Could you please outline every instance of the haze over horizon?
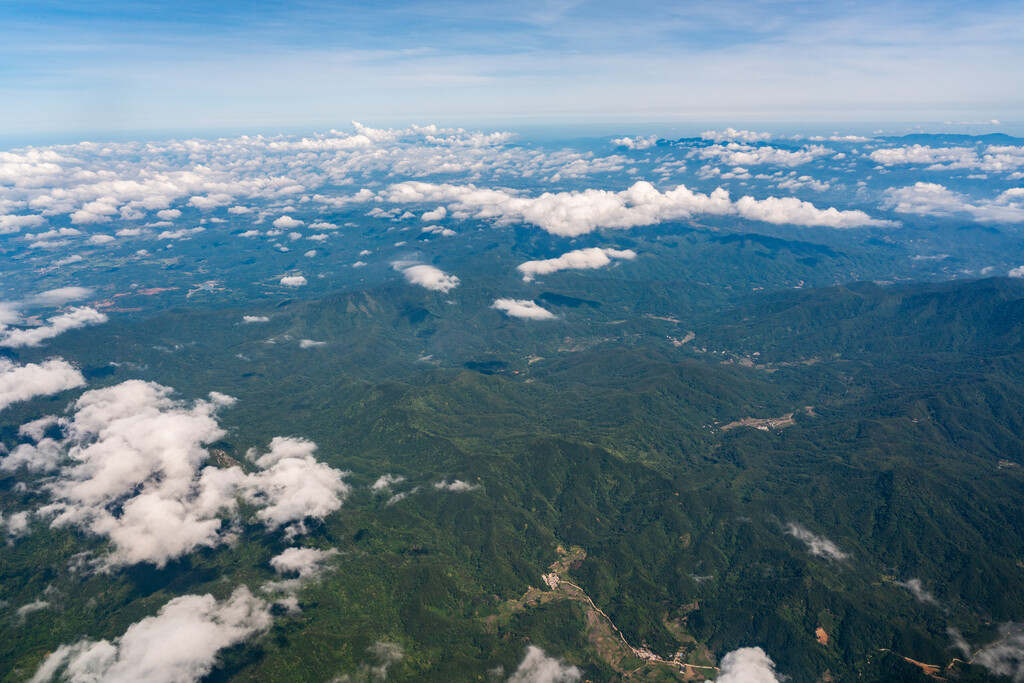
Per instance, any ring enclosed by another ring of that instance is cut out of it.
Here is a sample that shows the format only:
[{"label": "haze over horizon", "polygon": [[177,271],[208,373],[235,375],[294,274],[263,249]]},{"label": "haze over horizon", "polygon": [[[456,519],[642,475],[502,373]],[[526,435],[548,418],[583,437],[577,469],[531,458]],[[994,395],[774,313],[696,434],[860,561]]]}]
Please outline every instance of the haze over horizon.
[{"label": "haze over horizon", "polygon": [[856,3],[737,1],[707,6],[695,3],[650,3],[640,12],[613,2],[526,2],[513,7],[494,2],[401,2],[385,8],[361,2],[217,3],[96,2],[85,6],[60,0],[33,2],[5,2],[0,30],[0,98],[11,105],[0,111],[0,130],[7,136],[135,131],[276,130],[282,127],[331,127],[354,119],[373,125],[419,124],[498,126],[570,123],[697,121],[752,122],[944,122],[981,126],[993,120],[1012,127],[1023,103],[1019,36],[1024,34],[1024,17],[1015,3]]}]

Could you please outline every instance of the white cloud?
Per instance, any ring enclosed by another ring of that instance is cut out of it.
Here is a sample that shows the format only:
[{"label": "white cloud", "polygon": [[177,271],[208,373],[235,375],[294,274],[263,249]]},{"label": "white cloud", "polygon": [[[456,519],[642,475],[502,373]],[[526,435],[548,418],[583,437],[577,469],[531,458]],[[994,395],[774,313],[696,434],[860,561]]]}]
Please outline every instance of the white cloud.
[{"label": "white cloud", "polygon": [[433,210],[422,213],[421,219],[426,222],[430,222],[443,220],[447,215],[447,211],[444,206],[440,206]]},{"label": "white cloud", "polygon": [[130,626],[122,636],[111,641],[80,641],[72,645],[63,645],[47,657],[32,679],[32,683],[41,683],[59,677],[72,683],[90,683],[101,680],[107,683],[133,683],[140,680],[149,683],[179,683],[199,680],[209,673],[217,663],[217,654],[220,650],[242,642],[269,629],[271,622],[268,604],[241,586],[228,599],[219,602],[211,595],[188,595],[172,599],[161,608],[157,615],[146,618]]},{"label": "white cloud", "polygon": [[104,323],[108,320],[107,316],[89,307],[71,308],[68,312],[49,318],[44,325],[32,328],[16,329],[0,327],[0,346],[15,348],[36,346],[65,332],[90,325]]},{"label": "white cloud", "polygon": [[709,140],[717,142],[732,141],[749,142],[760,142],[770,140],[772,135],[766,132],[757,132],[746,130],[737,130],[729,126],[722,132],[712,130],[706,131],[699,136],[704,140]]},{"label": "white cloud", "polygon": [[578,668],[569,664],[562,659],[548,656],[541,648],[531,645],[527,649],[524,658],[517,669],[508,680],[508,683],[574,683],[582,679],[582,671]]},{"label": "white cloud", "polygon": [[246,457],[263,470],[249,475],[243,485],[247,499],[262,507],[256,515],[270,530],[288,525],[289,536],[303,532],[304,519],[322,520],[325,516],[339,509],[352,488],[342,480],[346,474],[316,460],[313,456],[317,446],[312,442],[304,439],[289,437],[275,437],[270,444],[270,450],[261,456],[251,451]]},{"label": "white cloud", "polygon": [[490,307],[504,312],[511,317],[539,320],[548,320],[558,318],[555,314],[540,306],[531,300],[501,299],[497,299]]},{"label": "white cloud", "polygon": [[885,166],[902,165],[925,165],[928,171],[972,170],[992,173],[1011,172],[1020,169],[1024,164],[1024,146],[989,146],[981,154],[975,147],[955,147],[935,148],[919,145],[880,149],[871,152],[868,156],[872,161]]},{"label": "white cloud", "polygon": [[35,227],[44,224],[45,220],[42,216],[36,215],[0,215],[0,234],[9,234],[18,232],[25,227]]},{"label": "white cloud", "polygon": [[45,291],[29,297],[27,301],[32,304],[57,306],[72,301],[84,299],[92,295],[92,290],[88,288],[76,286],[68,286]]},{"label": "white cloud", "polygon": [[1007,276],[1013,278],[1024,278],[1024,265],[1013,268],[1009,272],[1008,270]]},{"label": "white cloud", "polygon": [[305,518],[319,519],[339,508],[350,488],[342,480],[344,474],[312,458],[316,445],[306,440],[280,437],[272,439],[268,453],[249,456],[260,469],[247,475],[237,466],[226,468],[204,467],[209,454],[203,446],[225,435],[215,419],[216,412],[235,400],[218,393],[190,404],[170,398],[171,389],[152,383],[133,380],[110,387],[88,391],[75,404],[73,417],[61,419],[63,440],[44,439],[35,445],[23,444],[7,458],[18,456],[20,464],[59,471],[42,487],[51,499],[38,513],[51,517],[54,528],[72,526],[110,539],[113,550],[101,563],[107,567],[147,562],[161,566],[198,548],[215,546],[231,538],[231,531],[222,529],[222,516],[236,514],[238,495],[257,507],[256,518],[271,530],[290,524],[289,534],[301,533]]},{"label": "white cloud", "polygon": [[[0,358],[0,411],[17,402],[24,401],[37,396],[46,396],[86,385],[82,374],[71,364],[61,359],[49,359],[40,364],[30,363],[20,366],[5,358]],[[6,460],[0,460],[1,465]]]},{"label": "white cloud", "polygon": [[324,346],[328,343],[309,339],[300,339],[300,348],[305,349],[314,348]]},{"label": "white cloud", "polygon": [[449,483],[444,480],[437,482],[433,484],[434,489],[439,490],[444,490],[454,492],[466,492],[478,489],[480,485],[474,485],[458,479],[456,479]]},{"label": "white cloud", "polygon": [[278,229],[285,230],[297,228],[303,226],[304,222],[300,220],[294,219],[286,215],[284,215],[273,221],[273,226]]},{"label": "white cloud", "polygon": [[[1016,683],[1024,682],[1024,625],[1010,622],[1000,625],[1001,638],[994,643],[987,646],[978,651],[970,661],[974,664],[982,665],[995,675],[1009,677]],[[958,643],[966,645],[961,637]]]},{"label": "white cloud", "polygon": [[29,534],[29,514],[26,510],[12,514],[6,521],[0,513],[0,523],[6,524],[8,537],[12,539]]},{"label": "white cloud", "polygon": [[529,261],[521,264],[516,268],[523,274],[523,281],[531,281],[538,275],[543,275],[567,269],[594,269],[603,267],[610,264],[613,259],[622,259],[631,260],[636,258],[636,253],[632,250],[617,250],[609,248],[592,247],[569,252],[553,259]]},{"label": "white cloud", "polygon": [[19,618],[23,618],[32,613],[38,611],[49,608],[51,604],[47,601],[37,600],[33,602],[23,605],[17,609],[17,614]]},{"label": "white cloud", "polygon": [[337,549],[322,550],[310,548],[291,547],[271,559],[269,565],[279,574],[295,573],[302,579],[309,579],[315,577],[323,571],[323,564],[331,557],[338,554]]},{"label": "white cloud", "polygon": [[518,222],[531,223],[555,235],[574,237],[602,228],[628,228],[687,218],[700,214],[731,215],[773,223],[840,228],[871,226],[892,226],[893,222],[873,219],[861,211],[841,211],[834,208],[821,209],[791,197],[757,200],[748,196],[733,202],[725,189],[718,188],[709,195],[694,192],[682,185],[663,193],[647,182],[641,180],[622,192],[589,189],[581,191],[543,194],[537,197],[522,197],[509,191],[479,188],[473,185],[438,185],[415,181],[393,184],[383,195],[388,201],[400,203],[449,201],[455,210],[454,216],[494,219],[500,224]]},{"label": "white cloud", "polygon": [[189,199],[188,204],[201,210],[206,211],[225,206],[233,202],[233,198],[230,194],[220,193],[216,193],[205,196],[193,196]]},{"label": "white cloud", "polygon": [[116,237],[111,235],[103,234],[94,234],[85,241],[89,244],[96,245],[108,244],[108,243],[116,241]]},{"label": "white cloud", "polygon": [[284,286],[295,287],[303,286],[307,284],[307,279],[303,276],[300,275],[296,276],[285,276],[280,279],[280,284]]},{"label": "white cloud", "polygon": [[403,261],[392,262],[392,267],[402,273],[407,282],[432,290],[446,293],[458,286],[460,282],[458,277],[446,273],[431,265],[415,264]]},{"label": "white cloud", "polygon": [[971,202],[964,196],[936,183],[917,182],[913,185],[900,188],[890,188],[883,193],[886,199],[886,205],[898,212],[922,215],[947,216],[962,213],[969,214],[976,222],[1015,223],[1024,222],[1024,194],[1016,192],[1021,188],[1013,188],[1002,193],[994,199]]},{"label": "white cloud", "polygon": [[648,137],[640,137],[634,138],[626,137],[609,140],[611,144],[617,146],[625,147],[630,150],[644,150],[656,146],[658,140],[657,136],[650,136]]},{"label": "white cloud", "polygon": [[242,320],[244,324],[260,323],[269,322],[269,317],[263,316],[244,315]]},{"label": "white cloud", "polygon": [[391,486],[406,481],[406,477],[398,475],[386,474],[378,478],[371,487],[371,490],[376,493],[385,492],[389,491]]},{"label": "white cloud", "polygon": [[921,580],[917,578],[912,578],[904,582],[896,581],[895,585],[902,587],[909,591],[918,601],[927,604],[938,605],[938,602],[932,593],[924,588]]},{"label": "white cloud", "polygon": [[795,166],[809,163],[817,159],[834,154],[834,151],[819,145],[809,145],[796,150],[790,150],[764,146],[758,147],[732,142],[724,145],[717,145],[696,149],[693,155],[703,159],[711,159],[730,166],[774,165]]},{"label": "white cloud", "polygon": [[23,236],[25,240],[47,240],[59,237],[75,237],[83,234],[79,229],[62,227],[58,229],[52,229],[45,232],[37,233],[27,233]]},{"label": "white cloud", "polygon": [[849,554],[842,552],[834,542],[822,536],[819,536],[798,524],[794,523],[790,523],[786,529],[786,532],[805,543],[809,552],[813,555],[823,557],[830,560],[839,561],[849,558]]},{"label": "white cloud", "polygon": [[190,229],[181,229],[169,231],[162,231],[157,235],[157,239],[166,240],[172,240],[186,238],[205,231],[205,228],[198,226]]},{"label": "white cloud", "polygon": [[780,679],[776,674],[774,664],[761,647],[745,647],[727,653],[720,662],[720,670],[716,679],[717,683],[779,683]]},{"label": "white cloud", "polygon": [[156,212],[158,217],[163,220],[174,220],[178,218],[182,215],[182,211],[175,209],[166,209]]},{"label": "white cloud", "polygon": [[22,437],[26,437],[38,442],[42,439],[47,429],[57,424],[60,420],[56,416],[50,415],[31,421],[20,426],[18,430],[18,435]]},{"label": "white cloud", "polygon": [[454,230],[437,225],[429,225],[421,228],[421,233],[433,234],[443,236],[453,236],[457,234]]}]

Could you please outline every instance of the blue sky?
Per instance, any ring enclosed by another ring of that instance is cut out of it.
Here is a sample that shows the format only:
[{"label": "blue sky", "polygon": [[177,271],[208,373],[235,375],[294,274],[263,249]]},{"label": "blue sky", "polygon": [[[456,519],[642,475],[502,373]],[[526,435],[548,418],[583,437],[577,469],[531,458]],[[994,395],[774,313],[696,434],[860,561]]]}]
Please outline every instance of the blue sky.
[{"label": "blue sky", "polygon": [[1024,108],[1024,13],[1019,2],[807,2],[800,0],[686,1],[633,3],[583,0],[507,2],[284,2],[88,2],[1,0],[0,13],[0,130],[7,134],[208,129],[275,129],[286,126],[344,126],[351,119],[377,124],[418,122],[482,126],[605,121],[817,121],[821,122],[1001,120],[1011,124]]}]

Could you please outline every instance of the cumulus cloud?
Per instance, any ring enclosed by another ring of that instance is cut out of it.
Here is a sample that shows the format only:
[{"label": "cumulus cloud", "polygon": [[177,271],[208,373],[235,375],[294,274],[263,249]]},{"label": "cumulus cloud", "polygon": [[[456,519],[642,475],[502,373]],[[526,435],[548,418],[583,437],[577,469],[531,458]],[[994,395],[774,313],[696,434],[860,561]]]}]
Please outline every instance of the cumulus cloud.
[{"label": "cumulus cloud", "polygon": [[283,215],[272,222],[274,227],[282,230],[298,228],[304,225],[303,221],[292,218],[286,215]]},{"label": "cumulus cloud", "polygon": [[713,160],[730,166],[775,165],[789,166],[791,167],[809,163],[817,159],[834,154],[834,151],[819,145],[808,145],[796,150],[791,150],[765,146],[754,146],[733,142],[723,145],[715,145],[695,150],[694,155],[702,159]]},{"label": "cumulus cloud", "polygon": [[895,585],[902,587],[909,591],[918,601],[925,604],[938,605],[938,602],[932,593],[924,588],[921,580],[917,578],[911,578],[904,582],[896,581]]},{"label": "cumulus cloud", "polygon": [[720,132],[712,130],[706,131],[700,135],[701,139],[717,142],[730,141],[749,142],[760,142],[770,140],[772,135],[766,132],[757,132],[746,130],[739,130],[729,127]]},{"label": "cumulus cloud", "polygon": [[430,222],[443,220],[447,215],[447,211],[444,206],[440,206],[433,210],[422,213],[421,219],[426,222]]},{"label": "cumulus cloud", "polygon": [[815,534],[797,523],[791,523],[786,527],[786,532],[806,544],[808,552],[815,556],[823,557],[830,560],[839,561],[849,558],[849,554],[841,551],[835,543],[827,538]]},{"label": "cumulus cloud", "polygon": [[342,480],[344,474],[312,458],[316,445],[296,438],[274,438],[266,454],[248,454],[259,470],[247,474],[237,466],[226,468],[204,467],[209,455],[204,446],[225,435],[215,419],[218,410],[234,403],[234,399],[217,393],[191,404],[171,398],[171,390],[157,384],[133,380],[110,387],[88,391],[74,405],[74,415],[61,420],[63,438],[22,445],[7,458],[18,456],[20,463],[58,471],[42,488],[51,501],[38,511],[56,527],[75,527],[111,540],[112,552],[101,563],[108,567],[146,562],[161,566],[200,547],[213,547],[229,539],[232,533],[223,529],[223,519],[236,516],[239,496],[256,506],[256,518],[271,530],[288,524],[288,534],[302,533],[305,519],[320,519],[340,507],[350,488]]},{"label": "cumulus cloud", "polygon": [[421,233],[445,236],[453,236],[457,234],[454,230],[437,225],[429,225],[421,228]]},{"label": "cumulus cloud", "polygon": [[289,534],[303,533],[305,519],[321,520],[341,507],[352,488],[342,480],[346,474],[316,460],[313,455],[317,447],[315,443],[304,439],[291,437],[275,437],[271,442],[269,451],[261,455],[253,451],[245,457],[263,469],[247,476],[240,487],[249,501],[262,507],[256,515],[271,530],[287,525]]},{"label": "cumulus cloud", "polygon": [[715,680],[719,683],[779,683],[780,679],[776,674],[774,663],[761,647],[747,647],[735,650],[726,654],[720,662],[720,671]]},{"label": "cumulus cloud", "polygon": [[[37,396],[48,396],[85,385],[85,380],[80,371],[63,359],[51,359],[39,364],[30,363],[23,365],[18,365],[8,359],[0,358],[0,411],[14,403],[24,401]],[[0,467],[4,461],[0,460]]]},{"label": "cumulus cloud", "polygon": [[582,679],[582,671],[575,666],[569,664],[562,659],[549,656],[540,648],[530,644],[527,649],[524,658],[516,670],[508,680],[509,683],[574,683]]},{"label": "cumulus cloud", "polygon": [[1024,278],[1024,265],[1013,268],[1009,272],[1008,270],[1007,276],[1013,278]]},{"label": "cumulus cloud", "polygon": [[636,258],[636,252],[630,249],[622,250],[594,247],[568,252],[556,258],[551,259],[530,261],[520,264],[517,268],[523,275],[523,281],[531,281],[538,275],[543,275],[567,269],[595,269],[609,265],[613,259],[622,259],[631,260]]},{"label": "cumulus cloud", "polygon": [[1010,223],[1024,222],[1024,192],[1019,192],[1020,188],[1014,188],[1003,192],[993,199],[970,201],[963,195],[952,191],[940,184],[934,183],[918,182],[913,185],[900,188],[890,188],[883,193],[886,200],[886,205],[898,212],[922,215],[945,216],[960,214],[968,214],[977,222]]},{"label": "cumulus cloud", "polygon": [[431,265],[417,264],[401,261],[392,262],[392,267],[402,273],[407,282],[432,290],[446,293],[458,286],[460,282],[458,277],[446,273]]},{"label": "cumulus cloud", "polygon": [[19,232],[22,228],[29,227],[35,227],[44,224],[45,220],[42,216],[36,215],[0,215],[0,234],[10,234]]},{"label": "cumulus cloud", "polygon": [[48,429],[59,423],[59,418],[55,416],[51,415],[31,421],[20,426],[18,430],[18,435],[22,437],[26,437],[38,442],[42,439]]},{"label": "cumulus cloud", "polygon": [[731,215],[772,223],[841,228],[894,225],[891,221],[873,219],[863,212],[855,210],[821,209],[792,197],[757,200],[746,195],[733,203],[726,189],[718,188],[709,195],[694,192],[682,185],[662,193],[648,182],[640,181],[620,192],[590,189],[579,191],[543,194],[537,197],[523,197],[510,191],[480,188],[473,185],[434,184],[416,181],[394,184],[382,195],[389,201],[399,203],[448,201],[455,212],[453,216],[495,220],[500,224],[523,222],[533,224],[553,234],[574,237],[602,228],[628,228],[687,218],[700,214]]},{"label": "cumulus cloud", "polygon": [[163,231],[157,235],[157,239],[166,240],[176,240],[191,237],[191,236],[205,231],[205,228],[198,226],[193,228]]},{"label": "cumulus cloud", "polygon": [[12,539],[29,534],[29,514],[26,510],[12,514],[6,520],[0,513],[0,524],[6,525],[8,538]]},{"label": "cumulus cloud", "polygon": [[614,139],[610,141],[612,145],[624,147],[630,150],[644,150],[656,146],[657,142],[657,136],[650,136],[648,137],[639,137],[635,138],[626,137]]},{"label": "cumulus cloud", "polygon": [[326,342],[308,339],[301,339],[299,344],[301,349],[306,349],[320,347],[324,346],[328,343]]},{"label": "cumulus cloud", "polygon": [[884,166],[905,165],[924,165],[928,171],[970,170],[992,173],[1012,172],[1024,166],[1024,146],[988,146],[983,152],[973,147],[950,147],[936,148],[918,145],[873,150],[868,156],[873,161]]},{"label": "cumulus cloud", "polygon": [[201,210],[206,211],[225,206],[233,202],[233,198],[230,194],[222,193],[215,193],[204,196],[193,196],[189,199],[188,204]]},{"label": "cumulus cloud", "polygon": [[433,486],[436,490],[442,490],[454,492],[465,492],[474,490],[480,488],[479,485],[474,485],[458,479],[456,479],[449,483],[445,480],[434,483]]},{"label": "cumulus cloud", "polygon": [[331,557],[338,554],[337,550],[333,548],[325,551],[313,548],[290,547],[270,560],[271,567],[279,574],[297,574],[300,579],[310,579],[320,574],[323,570],[323,564]]},{"label": "cumulus cloud", "polygon": [[300,275],[296,276],[285,276],[280,279],[280,284],[284,286],[295,287],[303,286],[307,284],[307,279],[303,276]]},{"label": "cumulus cloud", "polygon": [[269,322],[269,317],[265,316],[244,315],[242,321],[242,322],[246,324],[261,323]]},{"label": "cumulus cloud", "polygon": [[490,307],[504,312],[511,317],[538,320],[548,320],[558,318],[555,314],[539,305],[531,300],[501,299],[497,299]]},{"label": "cumulus cloud", "polygon": [[39,346],[42,342],[58,336],[67,331],[81,328],[90,325],[104,323],[108,320],[107,316],[89,307],[78,307],[48,319],[45,324],[35,328],[13,329],[0,326],[0,346],[14,348]]},{"label": "cumulus cloud", "polygon": [[218,601],[211,595],[188,595],[172,599],[162,607],[158,614],[131,625],[119,639],[97,641],[83,640],[71,645],[63,645],[47,657],[32,679],[32,683],[40,683],[58,678],[75,683],[86,683],[101,680],[111,683],[132,683],[143,680],[152,683],[179,683],[199,680],[211,672],[216,664],[218,651],[242,642],[269,629],[271,620],[268,604],[241,586],[226,600]]}]

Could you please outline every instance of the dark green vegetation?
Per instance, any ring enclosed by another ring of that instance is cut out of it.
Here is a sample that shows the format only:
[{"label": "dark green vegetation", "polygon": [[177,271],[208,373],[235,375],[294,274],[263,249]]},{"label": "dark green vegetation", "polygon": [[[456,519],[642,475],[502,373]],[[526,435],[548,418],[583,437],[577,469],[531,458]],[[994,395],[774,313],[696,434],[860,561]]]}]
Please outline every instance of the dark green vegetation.
[{"label": "dark green vegetation", "polygon": [[[667,658],[700,642],[717,658],[738,647],[760,645],[793,680],[930,680],[896,654],[945,668],[957,656],[946,629],[954,626],[978,647],[995,639],[998,623],[1024,619],[1024,359],[1024,282],[1004,279],[892,287],[867,284],[737,297],[698,283],[632,282],[595,272],[535,295],[564,319],[550,323],[510,320],[488,307],[492,297],[467,288],[452,299],[399,285],[254,309],[172,311],[66,334],[44,349],[16,353],[21,362],[59,355],[79,362],[94,388],[134,377],[161,382],[189,399],[217,390],[240,399],[220,420],[230,433],[217,447],[236,457],[278,435],[306,436],[319,444],[318,457],[350,474],[356,493],[302,543],[341,551],[332,570],[300,593],[302,614],[279,617],[268,635],[224,652],[212,679],[326,680],[374,662],[366,649],[378,640],[400,643],[407,656],[389,671],[389,680],[484,680],[495,666],[512,672],[531,642],[582,667],[590,680],[608,680],[613,672],[588,640],[581,610],[572,602],[547,603],[488,628],[501,603],[539,585],[560,544],[583,546],[588,557],[569,573],[629,640]],[[81,637],[112,638],[177,594],[212,592],[222,598],[240,583],[255,587],[273,576],[267,561],[290,544],[278,535],[247,527],[236,546],[204,551],[160,570],[145,565],[107,575],[82,576],[67,569],[71,556],[100,542],[38,523],[0,555],[0,593],[4,600],[0,666],[9,681],[26,677],[50,650]],[[14,406],[3,414],[3,441],[12,444],[19,424],[67,405],[68,395]],[[389,507],[366,487],[384,472],[403,475],[422,490]],[[816,556],[787,530],[792,523],[834,541],[847,559]],[[717,429],[728,421],[794,413],[796,425],[777,430]],[[37,508],[40,498],[0,479],[4,510]],[[448,476],[480,486],[463,494],[435,490],[431,484]],[[982,667],[957,664],[944,674],[962,680],[988,680]],[[13,611],[48,592],[52,608],[17,618]],[[935,602],[921,602],[897,583],[918,578]],[[832,258],[828,248],[807,246],[792,258]],[[738,236],[722,240],[757,250],[766,240]],[[270,316],[266,324],[240,325],[242,313]],[[325,346],[299,349],[299,339],[326,341]],[[829,634],[827,646],[814,639],[818,626]]]}]

